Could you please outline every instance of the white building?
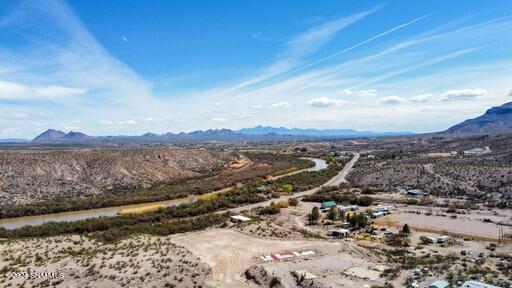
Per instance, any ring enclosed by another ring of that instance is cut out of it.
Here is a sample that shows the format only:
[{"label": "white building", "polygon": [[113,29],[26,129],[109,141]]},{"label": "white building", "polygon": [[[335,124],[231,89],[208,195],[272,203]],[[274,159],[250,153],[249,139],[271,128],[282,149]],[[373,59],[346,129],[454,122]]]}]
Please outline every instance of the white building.
[{"label": "white building", "polygon": [[466,281],[459,287],[462,288],[500,288],[500,287],[492,285],[490,285],[485,283],[474,281]]},{"label": "white building", "polygon": [[490,153],[492,152],[490,148],[487,146],[483,148],[476,148],[464,151],[463,152],[464,155],[471,156],[477,156],[485,154]]},{"label": "white building", "polygon": [[379,204],[372,209],[377,212],[382,212],[389,213],[390,211],[393,207],[391,205],[385,204]]}]

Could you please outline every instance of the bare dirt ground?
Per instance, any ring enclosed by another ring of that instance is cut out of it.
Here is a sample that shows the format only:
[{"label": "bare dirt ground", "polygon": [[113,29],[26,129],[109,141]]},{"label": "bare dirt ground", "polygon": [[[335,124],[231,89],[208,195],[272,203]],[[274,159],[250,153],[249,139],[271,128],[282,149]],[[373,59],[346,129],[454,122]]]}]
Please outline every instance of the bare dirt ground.
[{"label": "bare dirt ground", "polygon": [[[104,244],[76,236],[64,236],[43,239],[23,240],[0,243],[0,287],[129,287],[204,287],[204,281],[210,273],[210,268],[185,248],[175,245],[168,237],[159,237],[139,236],[124,240],[116,244]],[[55,278],[51,279],[40,278],[27,276],[31,273],[55,273]]]},{"label": "bare dirt ground", "polygon": [[222,229],[215,229],[204,231],[173,236],[172,241],[178,245],[184,246],[212,268],[212,277],[207,279],[206,284],[215,287],[249,287],[254,286],[247,282],[242,274],[251,266],[255,264],[262,264],[258,256],[285,251],[310,250],[317,251],[317,256],[310,260],[296,259],[289,261],[274,262],[263,264],[270,272],[281,278],[286,287],[294,287],[293,278],[289,275],[292,270],[305,269],[316,275],[325,276],[321,281],[327,283],[337,283],[346,287],[355,287],[351,284],[362,284],[371,282],[355,277],[348,277],[339,275],[342,271],[351,267],[362,267],[366,269],[376,266],[381,258],[349,242],[341,240],[302,240],[268,239],[252,236],[232,230]]},{"label": "bare dirt ground", "polygon": [[[390,215],[377,219],[376,222],[382,224],[399,224],[400,226],[406,223],[412,227],[430,229],[433,231],[458,233],[462,236],[466,235],[470,236],[472,235],[498,239],[498,226],[495,222],[506,221],[512,218],[512,211],[505,209],[501,209],[498,211],[478,210],[474,211],[464,211],[464,214],[445,213],[446,209],[438,208],[415,206],[407,206],[405,207],[399,207]],[[512,232],[512,226],[503,226],[505,234]],[[493,222],[484,222],[485,218]],[[419,214],[410,212],[419,212]]]}]

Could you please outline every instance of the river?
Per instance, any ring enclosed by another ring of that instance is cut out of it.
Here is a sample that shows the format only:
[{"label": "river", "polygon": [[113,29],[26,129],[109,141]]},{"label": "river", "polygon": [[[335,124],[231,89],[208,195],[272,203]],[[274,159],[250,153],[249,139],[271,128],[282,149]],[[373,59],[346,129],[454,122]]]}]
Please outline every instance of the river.
[{"label": "river", "polygon": [[[171,200],[155,202],[135,204],[109,207],[94,209],[56,213],[12,218],[0,219],[0,227],[8,229],[14,229],[29,225],[36,226],[48,222],[54,222],[73,221],[104,216],[116,216],[120,210],[157,205],[162,205],[166,207],[175,206],[184,203],[190,203],[197,197],[187,197],[185,198],[180,198]],[[310,168],[278,176],[273,179],[275,179],[289,175],[307,171],[318,171],[327,168],[327,164],[325,160],[316,158],[303,158],[315,162],[315,166]]]}]

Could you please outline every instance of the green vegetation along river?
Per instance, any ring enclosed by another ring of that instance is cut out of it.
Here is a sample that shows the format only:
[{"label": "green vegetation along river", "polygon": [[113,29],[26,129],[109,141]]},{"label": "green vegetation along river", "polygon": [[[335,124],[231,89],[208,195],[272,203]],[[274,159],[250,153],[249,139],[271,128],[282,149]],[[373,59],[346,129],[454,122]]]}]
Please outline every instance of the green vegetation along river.
[{"label": "green vegetation along river", "polygon": [[[0,219],[0,227],[8,229],[13,229],[29,225],[36,226],[48,222],[76,221],[79,220],[104,216],[115,216],[121,210],[136,208],[142,208],[157,205],[162,205],[166,207],[175,206],[180,204],[194,201],[196,197],[190,195],[189,197],[170,200],[146,203],[126,205],[94,209],[56,213],[12,218]],[[300,171],[318,171],[327,168],[327,164],[325,160],[317,158],[304,158],[315,162],[315,166]],[[290,174],[294,174],[298,171],[290,173]]]}]

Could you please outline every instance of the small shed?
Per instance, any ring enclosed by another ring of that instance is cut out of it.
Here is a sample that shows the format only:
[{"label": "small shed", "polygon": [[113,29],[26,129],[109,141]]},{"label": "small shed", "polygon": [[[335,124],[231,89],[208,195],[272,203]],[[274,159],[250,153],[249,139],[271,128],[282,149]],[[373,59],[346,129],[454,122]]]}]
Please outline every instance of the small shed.
[{"label": "small shed", "polygon": [[243,216],[244,215],[235,215],[230,217],[230,220],[235,223],[246,222],[251,220],[251,218]]},{"label": "small shed", "polygon": [[334,206],[338,206],[337,205],[335,201],[326,201],[321,203],[321,209],[329,209]]},{"label": "small shed", "polygon": [[347,237],[350,233],[350,231],[346,229],[340,228],[332,228],[334,229],[329,229],[327,235],[330,236],[342,238]]},{"label": "small shed", "polygon": [[447,281],[443,280],[437,280],[429,285],[428,288],[446,288],[450,287],[450,285]]}]

